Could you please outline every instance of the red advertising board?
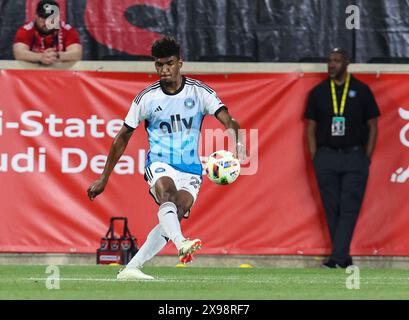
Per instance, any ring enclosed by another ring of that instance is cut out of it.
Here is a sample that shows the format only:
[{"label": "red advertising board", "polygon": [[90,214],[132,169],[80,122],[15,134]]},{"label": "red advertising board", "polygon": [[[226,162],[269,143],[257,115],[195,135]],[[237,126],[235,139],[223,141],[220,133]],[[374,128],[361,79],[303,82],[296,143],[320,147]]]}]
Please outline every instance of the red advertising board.
[{"label": "red advertising board", "polygon": [[[0,240],[0,252],[40,252],[95,253],[100,239],[105,233],[111,216],[128,216],[130,230],[141,245],[151,228],[157,224],[157,207],[150,195],[142,174],[147,147],[147,138],[143,125],[136,130],[104,193],[93,202],[87,199],[86,189],[99,176],[113,138],[120,127],[134,97],[145,87],[157,79],[152,75],[137,73],[68,71],[0,70],[0,77]],[[226,186],[215,185],[205,178],[190,218],[181,223],[185,236],[201,238],[204,244],[201,254],[325,254],[330,252],[330,241],[306,143],[303,115],[308,91],[326,76],[318,73],[275,74],[191,75],[213,87],[245,131],[250,160],[243,168],[243,173],[234,184]],[[353,255],[409,255],[409,225],[407,196],[409,189],[409,138],[406,133],[409,128],[409,97],[407,93],[409,75],[355,75],[372,87],[382,114],[379,121],[379,138],[372,162],[366,195],[351,248]],[[220,147],[214,142],[211,129],[221,129],[221,123],[208,116],[203,123],[201,150],[203,157]],[[176,253],[174,245],[168,245],[162,253]]]}]

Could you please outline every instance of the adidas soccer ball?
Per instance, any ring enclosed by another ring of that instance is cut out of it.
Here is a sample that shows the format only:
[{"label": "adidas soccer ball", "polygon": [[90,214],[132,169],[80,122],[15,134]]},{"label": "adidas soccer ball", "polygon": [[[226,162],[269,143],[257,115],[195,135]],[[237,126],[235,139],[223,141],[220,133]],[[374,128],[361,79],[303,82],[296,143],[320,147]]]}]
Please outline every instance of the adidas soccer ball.
[{"label": "adidas soccer ball", "polygon": [[222,150],[212,153],[209,157],[207,163],[206,170],[207,176],[213,183],[224,185],[233,183],[238,177],[240,173],[240,164],[238,160],[234,156],[231,152]]}]

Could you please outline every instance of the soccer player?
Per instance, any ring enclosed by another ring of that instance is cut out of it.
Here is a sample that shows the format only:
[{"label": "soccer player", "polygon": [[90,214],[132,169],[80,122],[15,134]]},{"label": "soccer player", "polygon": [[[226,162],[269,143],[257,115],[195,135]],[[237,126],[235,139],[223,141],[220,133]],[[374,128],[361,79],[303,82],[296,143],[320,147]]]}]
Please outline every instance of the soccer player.
[{"label": "soccer player", "polygon": [[147,87],[135,98],[125,119],[123,126],[115,138],[112,145],[101,177],[90,185],[87,191],[91,201],[104,191],[111,173],[124,151],[135,129],[145,120],[149,146],[145,171],[145,178],[149,185],[151,194],[159,206],[158,215],[159,223],[152,230],[138,252],[123,270],[118,273],[117,278],[124,280],[143,279],[148,280],[155,279],[139,270],[164,247],[169,239],[175,244],[181,263],[191,262],[193,253],[201,247],[201,239],[190,240],[184,237],[181,230],[180,221],[189,216],[190,210],[197,198],[202,179],[202,168],[198,152],[198,144],[201,125],[205,114],[214,115],[234,137],[236,149],[234,151],[239,160],[244,160],[246,151],[239,132],[240,126],[231,116],[226,107],[211,88],[199,81],[182,76],[181,69],[183,64],[180,53],[180,45],[173,38],[165,37],[152,44],[152,55],[155,60],[155,67],[160,80]]}]

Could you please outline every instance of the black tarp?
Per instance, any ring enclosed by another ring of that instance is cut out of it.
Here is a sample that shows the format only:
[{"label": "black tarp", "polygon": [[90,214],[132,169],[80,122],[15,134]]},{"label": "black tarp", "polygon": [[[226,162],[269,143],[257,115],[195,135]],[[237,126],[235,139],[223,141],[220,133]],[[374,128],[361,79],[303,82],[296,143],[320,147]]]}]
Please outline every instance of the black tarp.
[{"label": "black tarp", "polygon": [[[325,57],[331,48],[342,46],[350,53],[355,62],[364,63],[374,57],[409,57],[409,0],[331,0],[167,0],[126,1],[122,0],[98,0],[98,6],[90,6],[97,0],[67,0],[67,21],[79,30],[84,49],[84,60],[97,60],[109,56],[124,56],[129,59],[133,52],[125,46],[118,46],[122,38],[134,37],[135,46],[139,46],[143,54],[148,55],[150,43],[139,42],[137,30],[151,31],[161,35],[172,35],[181,41],[184,59],[190,61],[196,61],[205,56],[228,56],[263,62],[297,62],[306,57]],[[12,44],[15,31],[26,21],[25,12],[26,2],[22,0],[0,0],[0,59],[12,59]],[[92,25],[86,23],[85,14],[98,16],[97,12],[89,12],[90,8],[103,11],[109,20],[109,10],[119,6],[124,10],[121,14],[124,20],[130,23],[118,26],[110,25],[103,21],[98,26],[98,20]],[[345,20],[350,16],[345,9],[350,5],[357,5],[360,11],[360,29],[347,29]],[[122,34],[112,33],[114,46],[96,40],[94,36],[97,32],[106,34],[108,39],[113,28],[123,27]],[[165,9],[154,4],[171,2]],[[130,6],[123,7],[124,2]]]}]

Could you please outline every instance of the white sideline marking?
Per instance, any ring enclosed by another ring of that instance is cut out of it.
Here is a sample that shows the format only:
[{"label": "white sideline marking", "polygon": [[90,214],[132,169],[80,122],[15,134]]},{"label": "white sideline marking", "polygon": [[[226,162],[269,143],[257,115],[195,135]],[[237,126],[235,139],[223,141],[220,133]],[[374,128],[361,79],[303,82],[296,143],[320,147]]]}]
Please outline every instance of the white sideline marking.
[{"label": "white sideline marking", "polygon": [[[309,278],[303,279],[281,277],[275,278],[270,278],[263,280],[247,279],[243,279],[236,277],[230,277],[222,280],[215,277],[206,277],[194,279],[192,278],[185,278],[164,278],[149,280],[137,279],[139,280],[118,280],[115,278],[59,278],[60,281],[94,282],[116,282],[120,283],[129,282],[162,282],[187,283],[222,282],[233,282],[268,284],[278,284],[282,283],[293,284],[331,284],[338,283],[338,279]],[[381,279],[372,277],[368,277],[364,279],[364,284],[377,284],[379,285],[384,284],[389,285],[402,283],[402,281],[408,283],[409,278],[404,278],[400,277],[396,278]],[[49,278],[41,278],[29,277],[22,280],[31,281],[45,281]]]},{"label": "white sideline marking", "polygon": [[[111,279],[105,278],[97,279],[99,278],[60,278],[59,281],[81,281],[88,282],[86,281],[93,282],[133,282],[137,281],[156,282],[199,282],[208,281],[208,279],[204,280],[199,280],[201,279],[196,280],[184,279],[157,279],[149,280],[143,279],[125,280],[123,279],[119,280],[115,278]],[[48,279],[46,278],[36,278],[30,277],[32,278],[25,278],[22,280],[35,281],[45,281]],[[216,279],[212,279],[215,280],[216,282]]]},{"label": "white sideline marking", "polygon": [[[201,283],[209,281],[215,281],[220,282],[220,279],[214,278],[199,278],[199,279],[167,278],[148,280],[141,279],[129,280],[119,280],[115,278],[111,279],[105,278],[97,279],[99,278],[60,278],[59,281],[81,281],[88,282],[86,281],[93,282],[124,282],[135,281],[158,282],[186,282]],[[48,278],[37,278],[31,277],[29,278],[25,278],[22,280],[35,281],[46,281]],[[266,281],[250,280],[245,280],[241,279],[242,282],[260,283],[258,282],[265,283],[270,281]],[[224,279],[224,281],[240,281],[240,278],[230,278],[228,279]]]},{"label": "white sideline marking", "polygon": [[[197,279],[169,279],[171,278],[163,279],[159,279],[147,280],[143,279],[127,280],[122,280],[124,279],[119,280],[115,278],[111,279],[103,278],[99,279],[95,278],[60,278],[59,281],[77,281],[82,282],[80,281],[87,282],[130,282],[140,281],[153,282],[189,282],[198,283],[198,282],[202,283],[206,281],[215,281],[219,282],[221,281],[215,278]],[[46,278],[36,278],[30,277],[32,278],[25,278],[22,280],[33,281],[45,281],[48,279]],[[260,282],[256,280],[246,281],[246,280],[243,282]],[[226,281],[236,281],[239,279],[229,279]],[[262,282],[265,283],[265,281]]]},{"label": "white sideline marking", "polygon": [[[116,279],[103,279],[85,278],[59,278],[60,281],[87,281],[104,282],[108,282],[119,281]],[[45,281],[48,279],[46,278],[37,278],[29,277],[31,278],[26,278],[23,280],[36,281]]]},{"label": "white sideline marking", "polygon": [[[164,282],[168,280],[160,279],[148,280],[144,279],[126,280],[119,280],[115,278],[110,279],[106,278],[100,278],[102,279],[94,278],[60,278],[59,281],[71,281],[98,282],[118,282],[137,281],[142,281],[153,282],[151,281],[158,282]],[[26,278],[23,280],[36,281],[45,281],[48,279],[46,278]]]}]

